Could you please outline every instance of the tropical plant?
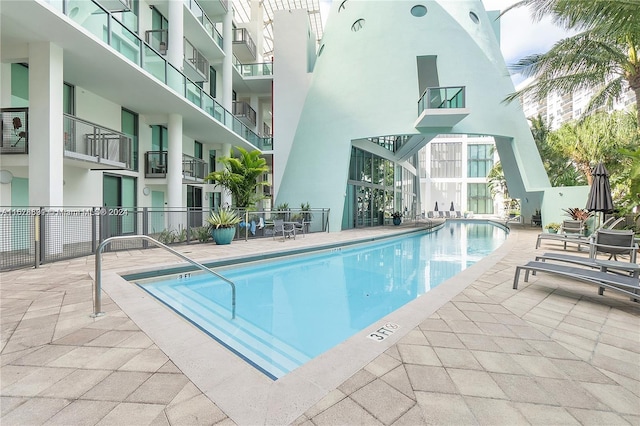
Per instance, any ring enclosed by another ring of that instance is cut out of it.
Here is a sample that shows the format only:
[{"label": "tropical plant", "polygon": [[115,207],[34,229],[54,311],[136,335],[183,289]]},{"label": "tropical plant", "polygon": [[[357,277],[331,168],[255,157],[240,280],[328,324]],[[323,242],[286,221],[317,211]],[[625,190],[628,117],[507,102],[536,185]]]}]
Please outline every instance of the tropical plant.
[{"label": "tropical plant", "polygon": [[224,228],[231,228],[240,223],[241,219],[234,210],[223,208],[216,212],[212,212],[209,218],[207,218],[207,221],[211,227],[215,229]]},{"label": "tropical plant", "polygon": [[300,208],[302,216],[304,221],[310,221],[313,215],[311,212],[311,208],[309,203],[305,203],[301,203]]},{"label": "tropical plant", "polygon": [[253,208],[257,202],[264,198],[263,192],[257,189],[271,185],[262,178],[269,170],[265,159],[261,157],[261,151],[255,150],[250,152],[240,147],[236,147],[239,157],[222,157],[219,161],[224,165],[224,170],[211,172],[205,177],[205,181],[211,182],[219,185],[225,188],[231,193],[236,207],[241,208]]},{"label": "tropical plant", "polygon": [[204,227],[197,227],[191,228],[191,236],[201,242],[204,242],[208,241],[211,237],[211,235],[208,227],[202,226]]},{"label": "tropical plant", "polygon": [[514,8],[527,7],[531,10],[534,21],[539,21],[548,16],[558,25],[577,34],[558,41],[547,53],[528,55],[509,67],[512,71],[521,73],[525,77],[536,77],[535,82],[521,90],[509,95],[505,100],[509,102],[527,95],[531,95],[534,100],[542,100],[551,92],[570,93],[585,89],[592,89],[596,90],[585,112],[589,113],[604,105],[611,106],[614,100],[619,99],[625,90],[631,89],[636,95],[636,114],[640,114],[640,8],[637,1],[629,0],[521,0],[503,11],[503,15]]},{"label": "tropical plant", "polygon": [[404,216],[403,215],[401,212],[397,211],[393,213],[392,212],[391,217],[394,219],[400,219]]},{"label": "tropical plant", "polygon": [[577,220],[585,222],[588,219],[593,215],[593,212],[580,208],[565,208],[567,209],[562,209],[566,214],[574,220]]},{"label": "tropical plant", "polygon": [[545,229],[557,231],[561,228],[561,224],[553,222],[549,223],[545,226]]}]

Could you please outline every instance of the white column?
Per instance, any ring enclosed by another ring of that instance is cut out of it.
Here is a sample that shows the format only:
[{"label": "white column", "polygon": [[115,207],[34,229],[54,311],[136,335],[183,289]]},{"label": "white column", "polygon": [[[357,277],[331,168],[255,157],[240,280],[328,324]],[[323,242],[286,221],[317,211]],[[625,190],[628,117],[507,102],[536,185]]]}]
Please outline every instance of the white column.
[{"label": "white column", "polygon": [[[182,116],[178,114],[170,114],[168,124],[168,157],[167,161],[168,165],[167,170],[167,207],[171,209],[178,209],[184,207],[183,199],[182,176]],[[169,229],[178,229],[179,224],[182,224],[181,215],[175,214],[169,214]]]},{"label": "white column", "polygon": [[167,56],[170,63],[174,65],[177,69],[182,70],[183,68],[184,48],[184,44],[183,40],[184,36],[183,25],[183,20],[184,6],[183,1],[175,0],[168,1],[169,14],[168,18],[169,22],[168,41],[168,45]]},{"label": "white column", "polygon": [[29,126],[28,132],[29,148],[28,164],[29,168],[29,205],[34,206],[63,206],[63,53],[63,49],[51,43],[44,42],[29,44]]},{"label": "white column", "polygon": [[[221,195],[221,203],[222,207],[228,207],[232,205],[232,198],[231,194],[227,191],[223,189]],[[229,144],[223,144],[222,155],[224,157],[230,157],[231,155],[231,145]]]},{"label": "white column", "polygon": [[256,46],[256,62],[260,63],[263,62],[263,53],[264,49],[263,44],[263,31],[264,19],[263,0],[252,0],[250,5],[251,9],[251,35]]},{"label": "white column", "polygon": [[223,24],[223,50],[225,54],[222,65],[222,93],[220,97],[222,106],[228,111],[232,112],[232,94],[233,86],[232,81],[233,73],[233,51],[232,12],[233,14],[232,7],[230,7],[224,17]]}]

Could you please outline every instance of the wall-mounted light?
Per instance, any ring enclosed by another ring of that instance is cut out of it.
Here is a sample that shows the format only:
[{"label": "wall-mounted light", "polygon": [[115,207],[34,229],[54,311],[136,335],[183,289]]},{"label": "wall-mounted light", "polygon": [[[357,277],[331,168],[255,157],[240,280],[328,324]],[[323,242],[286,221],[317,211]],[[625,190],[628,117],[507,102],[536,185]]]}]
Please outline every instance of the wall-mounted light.
[{"label": "wall-mounted light", "polygon": [[0,170],[0,184],[9,184],[11,183],[13,179],[13,175],[10,171],[6,170]]},{"label": "wall-mounted light", "polygon": [[563,196],[563,193],[561,192],[559,192],[559,196]]}]

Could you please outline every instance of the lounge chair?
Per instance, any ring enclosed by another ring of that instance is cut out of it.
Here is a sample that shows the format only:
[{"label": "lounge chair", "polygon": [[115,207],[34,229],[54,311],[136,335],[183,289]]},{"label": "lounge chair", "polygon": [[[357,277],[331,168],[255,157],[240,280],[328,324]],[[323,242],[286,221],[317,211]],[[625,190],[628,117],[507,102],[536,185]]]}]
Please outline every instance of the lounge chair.
[{"label": "lounge chair", "polygon": [[565,251],[568,243],[578,244],[578,250],[580,250],[582,245],[589,244],[596,232],[602,229],[612,229],[623,220],[624,222],[624,218],[615,219],[613,216],[604,222],[589,236],[585,236],[581,233],[576,233],[576,230],[585,228],[580,226],[576,222],[582,223],[579,221],[568,220],[563,222],[560,233],[556,234],[548,233],[540,233],[537,238],[536,245],[536,249],[540,247],[542,240],[551,240],[564,242],[563,243]]},{"label": "lounge chair", "polygon": [[590,255],[595,258],[598,253],[608,254],[610,259],[617,260],[617,256],[629,256],[631,262],[635,262],[638,245],[635,241],[635,236],[633,230],[617,230],[601,229],[596,232],[590,247]]},{"label": "lounge chair", "polygon": [[[544,262],[549,261],[567,263],[588,267],[594,269],[602,269],[605,262],[602,261],[593,257],[588,257],[572,255],[563,253],[548,252],[541,255],[536,255],[535,260],[536,261]],[[629,262],[620,262],[621,264],[619,270],[612,266],[608,266],[612,273],[619,273],[623,275],[629,275],[630,269],[634,268],[633,263]],[[617,262],[612,262],[613,266]],[[535,272],[533,272],[534,276]]]},{"label": "lounge chair", "polygon": [[616,262],[602,261],[602,270],[595,270],[546,262],[531,261],[524,265],[517,266],[515,272],[513,285],[513,289],[517,289],[521,271],[526,270],[524,281],[528,282],[529,273],[541,272],[550,273],[585,282],[599,287],[599,295],[603,295],[605,287],[629,296],[636,302],[640,300],[640,281],[638,277],[640,270],[640,266],[632,263],[628,264],[629,271],[633,273],[633,276],[622,275],[608,272],[609,268],[621,269],[627,262]]}]

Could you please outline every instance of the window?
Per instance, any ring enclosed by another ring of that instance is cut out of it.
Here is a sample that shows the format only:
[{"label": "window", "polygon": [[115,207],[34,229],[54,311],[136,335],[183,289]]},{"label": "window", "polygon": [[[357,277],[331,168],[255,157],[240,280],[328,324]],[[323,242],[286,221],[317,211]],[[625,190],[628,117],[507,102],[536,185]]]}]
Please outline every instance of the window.
[{"label": "window", "polygon": [[211,97],[216,98],[216,90],[217,74],[216,70],[212,67],[210,67],[209,74],[209,93]]},{"label": "window", "polygon": [[494,214],[492,195],[486,183],[469,183],[468,186],[468,201],[467,199],[468,210],[478,214]]},{"label": "window", "polygon": [[471,145],[468,145],[467,149],[468,153],[467,173],[468,177],[487,177],[493,166],[493,146],[489,144],[475,144]]},{"label": "window", "polygon": [[411,8],[411,14],[416,17],[422,17],[426,15],[427,11],[426,7],[422,5],[416,5]]},{"label": "window", "polygon": [[167,127],[156,125],[151,126],[152,130],[152,151],[167,151],[168,147],[168,131]]},{"label": "window", "polygon": [[138,170],[138,115],[135,113],[130,111],[123,108],[121,111],[121,131],[127,136],[131,138],[132,143],[131,147],[132,157],[132,166],[133,170]]},{"label": "window", "polygon": [[462,178],[462,143],[459,142],[449,143],[431,143],[431,165],[430,169],[432,178]]},{"label": "window", "polygon": [[365,20],[361,18],[354,22],[351,28],[352,31],[356,32],[363,28],[365,21]]},{"label": "window", "polygon": [[15,63],[11,63],[11,107],[29,107],[29,69],[25,64]]},{"label": "window", "polygon": [[194,157],[201,159],[203,158],[203,144],[199,142],[195,141],[194,144]]},{"label": "window", "polygon": [[63,89],[63,112],[67,114],[74,115],[75,113],[75,90],[74,86],[64,82]]}]

